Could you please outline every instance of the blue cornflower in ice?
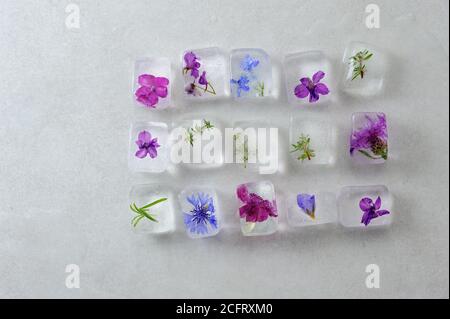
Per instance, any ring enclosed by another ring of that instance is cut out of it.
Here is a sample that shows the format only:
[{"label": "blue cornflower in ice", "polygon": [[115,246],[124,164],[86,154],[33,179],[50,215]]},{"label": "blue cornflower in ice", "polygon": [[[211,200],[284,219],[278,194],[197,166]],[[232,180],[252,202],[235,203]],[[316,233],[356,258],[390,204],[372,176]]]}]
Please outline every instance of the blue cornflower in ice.
[{"label": "blue cornflower in ice", "polygon": [[242,60],[240,66],[243,71],[251,72],[253,68],[254,68],[259,65],[259,60],[256,59],[247,54]]},{"label": "blue cornflower in ice", "polygon": [[237,97],[240,97],[242,91],[248,92],[250,89],[249,85],[248,85],[250,81],[246,75],[242,75],[238,80],[231,79],[231,84],[233,84],[237,85],[237,92],[236,90]]},{"label": "blue cornflower in ice", "polygon": [[204,193],[198,192],[200,193],[189,195],[186,199],[193,207],[189,213],[184,213],[184,222],[186,226],[191,233],[202,234],[208,234],[208,225],[210,228],[217,229],[218,227],[218,222],[215,213],[215,209],[213,199],[210,195]]}]

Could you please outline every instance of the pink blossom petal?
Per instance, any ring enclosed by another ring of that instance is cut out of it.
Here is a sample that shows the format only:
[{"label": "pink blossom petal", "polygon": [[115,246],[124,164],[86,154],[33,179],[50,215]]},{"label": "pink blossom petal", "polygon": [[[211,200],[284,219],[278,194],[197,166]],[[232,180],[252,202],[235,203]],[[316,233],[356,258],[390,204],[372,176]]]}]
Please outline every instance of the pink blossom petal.
[{"label": "pink blossom petal", "polygon": [[164,87],[168,86],[169,82],[169,80],[167,78],[163,77],[156,77],[153,82],[154,86],[159,87]]},{"label": "pink blossom petal", "polygon": [[249,200],[249,196],[247,187],[244,185],[240,185],[237,189],[237,196],[241,201],[245,203],[246,202]]},{"label": "pink blossom petal", "polygon": [[162,98],[163,98],[167,97],[168,93],[168,91],[166,87],[156,87],[155,92],[156,95]]},{"label": "pink blossom petal", "polygon": [[152,138],[151,134],[147,131],[143,130],[145,131],[141,131],[138,136],[138,140],[142,142],[143,143],[150,143],[152,139]]},{"label": "pink blossom petal", "polygon": [[309,91],[305,85],[301,84],[299,85],[297,85],[294,90],[294,94],[299,98],[304,98],[308,96],[309,95]]},{"label": "pink blossom petal", "polygon": [[313,76],[312,80],[314,84],[317,84],[318,83],[324,78],[325,74],[323,71],[320,71],[316,72]]},{"label": "pink blossom petal", "polygon": [[147,74],[143,74],[138,77],[138,83],[143,86],[150,87],[154,85],[154,81],[155,77],[152,75]]},{"label": "pink blossom petal", "polygon": [[136,157],[141,158],[141,159],[146,157],[147,153],[147,149],[143,148],[144,149],[139,149],[135,154]]},{"label": "pink blossom petal", "polygon": [[152,158],[158,157],[157,156],[157,152],[156,147],[152,146],[151,145],[148,149],[149,156]]}]

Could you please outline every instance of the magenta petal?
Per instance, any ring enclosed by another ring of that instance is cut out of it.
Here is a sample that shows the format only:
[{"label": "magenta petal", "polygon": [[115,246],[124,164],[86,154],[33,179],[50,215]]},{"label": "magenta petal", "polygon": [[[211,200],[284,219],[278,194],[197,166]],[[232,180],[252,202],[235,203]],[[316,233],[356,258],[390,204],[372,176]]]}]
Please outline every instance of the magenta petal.
[{"label": "magenta petal", "polygon": [[152,139],[152,138],[151,134],[147,131],[143,130],[145,131],[141,131],[138,136],[138,140],[142,142],[143,143],[150,143]]},{"label": "magenta petal", "polygon": [[321,94],[322,95],[327,95],[329,93],[329,89],[328,88],[325,84],[321,83],[316,84],[316,85],[314,90],[316,94],[317,95]]},{"label": "magenta petal", "polygon": [[309,95],[309,91],[305,85],[301,84],[299,85],[297,85],[294,90],[294,94],[299,98],[304,98],[308,96]]},{"label": "magenta petal", "polygon": [[300,79],[301,84],[302,84],[308,87],[311,83],[311,80],[309,78],[305,77]]},{"label": "magenta petal", "polygon": [[199,70],[197,69],[191,69],[191,76],[195,78],[198,78],[199,76]]},{"label": "magenta petal", "polygon": [[152,146],[151,145],[148,149],[149,156],[152,158],[158,157],[157,156],[157,152],[156,147]]},{"label": "magenta petal", "polygon": [[167,87],[157,87],[155,90],[155,94],[160,97],[163,98],[167,97],[168,93]]},{"label": "magenta petal", "polygon": [[138,83],[143,86],[150,87],[154,85],[154,81],[155,77],[152,75],[147,74],[143,74],[138,77]]},{"label": "magenta petal", "polygon": [[243,203],[248,202],[249,198],[248,190],[246,186],[244,185],[240,185],[237,189],[237,196]]},{"label": "magenta petal", "polygon": [[375,202],[374,206],[376,210],[380,209],[381,207],[381,200],[380,196],[378,196]]},{"label": "magenta petal", "polygon": [[362,198],[359,204],[360,209],[365,212],[368,212],[371,208],[373,204],[373,201],[369,198]]},{"label": "magenta petal", "polygon": [[323,71],[319,71],[317,72],[313,75],[313,76],[312,80],[314,84],[316,84],[320,82],[320,80],[324,78],[325,74]]},{"label": "magenta petal", "polygon": [[135,154],[136,157],[141,158],[141,159],[146,157],[147,153],[147,149],[143,148],[144,149],[139,149]]},{"label": "magenta petal", "polygon": [[381,216],[386,215],[391,213],[387,210],[380,210],[375,213],[379,216]]},{"label": "magenta petal", "polygon": [[154,86],[160,87],[164,87],[168,86],[169,82],[169,80],[167,78],[163,77],[156,77],[154,80]]}]

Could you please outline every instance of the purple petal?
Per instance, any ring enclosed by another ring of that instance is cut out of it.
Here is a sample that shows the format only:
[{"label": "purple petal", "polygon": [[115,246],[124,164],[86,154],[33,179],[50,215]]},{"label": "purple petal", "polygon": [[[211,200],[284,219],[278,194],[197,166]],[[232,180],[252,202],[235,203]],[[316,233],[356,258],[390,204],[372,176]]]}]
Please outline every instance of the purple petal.
[{"label": "purple petal", "polygon": [[323,79],[325,75],[326,74],[322,71],[317,71],[319,72],[316,72],[313,76],[312,80],[314,84],[316,84],[320,82],[322,78]]},{"label": "purple petal", "polygon": [[294,94],[299,98],[304,98],[308,96],[309,95],[309,91],[305,85],[301,84],[299,85],[297,85],[294,90]]},{"label": "purple petal", "polygon": [[169,80],[167,78],[163,77],[156,77],[154,80],[154,86],[161,87],[165,87],[169,84]]},{"label": "purple petal", "polygon": [[155,77],[153,75],[143,74],[138,77],[138,83],[143,86],[150,87],[154,85],[154,81]]},{"label": "purple petal", "polygon": [[362,223],[366,226],[369,224],[372,218],[370,217],[370,213],[366,211],[366,213],[365,211],[362,217],[361,222]]},{"label": "purple petal", "polygon": [[146,157],[147,153],[147,149],[143,148],[141,149],[139,149],[135,154],[136,157],[141,158],[141,159]]},{"label": "purple petal", "polygon": [[374,207],[376,210],[380,209],[381,207],[381,200],[380,196],[378,196],[375,202]]},{"label": "purple petal", "polygon": [[149,156],[152,158],[155,158],[157,155],[157,151],[155,146],[150,146],[148,149]]},{"label": "purple petal", "polygon": [[309,78],[305,77],[303,78],[301,78],[300,81],[303,85],[308,86],[311,84],[311,80]]},{"label": "purple petal", "polygon": [[319,94],[323,95],[327,95],[329,93],[329,89],[328,88],[325,84],[321,83],[316,84],[316,85],[314,90],[316,95],[320,95]]},{"label": "purple petal", "polygon": [[157,87],[155,90],[155,94],[160,97],[163,98],[167,97],[168,93],[167,87]]},{"label": "purple petal", "polygon": [[240,185],[237,189],[237,197],[244,203],[249,201],[249,196],[247,187],[244,185]]},{"label": "purple petal", "polygon": [[380,211],[376,211],[376,214],[379,216],[381,216],[386,215],[391,213],[387,210],[378,210]]},{"label": "purple petal", "polygon": [[152,139],[152,138],[151,134],[147,131],[143,130],[145,131],[141,131],[138,136],[138,140],[142,142],[143,143],[150,143]]},{"label": "purple petal", "polygon": [[359,204],[360,209],[365,212],[369,212],[372,207],[373,203],[372,199],[368,198],[362,198]]},{"label": "purple petal", "polygon": [[198,78],[199,76],[199,70],[194,68],[195,69],[191,69],[191,76],[195,78]]},{"label": "purple petal", "polygon": [[319,95],[315,93],[315,92],[313,89],[311,92],[310,90],[310,95],[309,102],[312,103],[313,103],[319,100]]}]

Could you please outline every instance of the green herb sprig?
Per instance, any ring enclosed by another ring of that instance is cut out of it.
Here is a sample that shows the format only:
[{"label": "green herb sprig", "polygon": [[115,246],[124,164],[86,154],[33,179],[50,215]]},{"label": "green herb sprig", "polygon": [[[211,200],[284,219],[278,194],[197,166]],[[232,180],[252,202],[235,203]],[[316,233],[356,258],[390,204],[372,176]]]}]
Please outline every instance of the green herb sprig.
[{"label": "green herb sprig", "polygon": [[255,89],[260,97],[264,97],[264,91],[265,89],[264,82],[258,82],[255,88]]},{"label": "green herb sprig", "polygon": [[369,60],[373,55],[373,53],[371,53],[367,50],[363,50],[358,52],[353,56],[350,58],[350,62],[353,66],[353,70],[352,81],[359,77],[363,79],[367,71],[364,62]]},{"label": "green herb sprig", "polygon": [[290,153],[296,152],[300,152],[300,153],[297,159],[302,161],[302,162],[307,159],[310,160],[314,157],[315,157],[315,151],[312,149],[310,147],[311,138],[307,135],[301,134],[300,138],[299,139],[296,144],[292,144],[293,149]]},{"label": "green herb sprig", "polygon": [[195,135],[199,134],[199,135],[203,134],[204,131],[207,130],[214,128],[214,126],[211,122],[204,119],[202,120],[202,124],[201,126],[197,125],[191,128],[187,129],[186,138],[186,142],[187,142],[192,146],[193,146],[195,138]]},{"label": "green herb sprig", "polygon": [[130,204],[130,208],[133,212],[137,214],[132,220],[131,223],[133,227],[136,227],[139,222],[144,218],[146,218],[153,222],[158,222],[155,215],[149,213],[149,208],[167,200],[167,198],[161,198],[157,200],[144,206],[139,208],[135,203]]}]

